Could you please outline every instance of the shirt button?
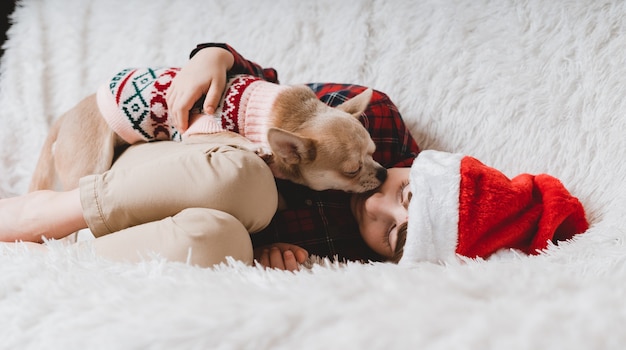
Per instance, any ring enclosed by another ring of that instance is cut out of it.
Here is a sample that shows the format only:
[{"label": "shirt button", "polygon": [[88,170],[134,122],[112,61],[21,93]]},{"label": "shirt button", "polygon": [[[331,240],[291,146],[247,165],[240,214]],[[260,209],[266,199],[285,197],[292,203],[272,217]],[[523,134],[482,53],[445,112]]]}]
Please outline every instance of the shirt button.
[{"label": "shirt button", "polygon": [[305,199],[305,203],[307,206],[311,206],[313,205],[313,201],[309,199],[307,199],[306,201]]}]

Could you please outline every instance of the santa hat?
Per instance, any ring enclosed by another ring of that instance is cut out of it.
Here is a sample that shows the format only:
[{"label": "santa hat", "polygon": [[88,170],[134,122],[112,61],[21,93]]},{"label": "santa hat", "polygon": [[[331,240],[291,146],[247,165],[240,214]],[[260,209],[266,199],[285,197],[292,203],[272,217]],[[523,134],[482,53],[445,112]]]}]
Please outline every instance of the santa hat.
[{"label": "santa hat", "polygon": [[467,156],[436,151],[423,151],[415,160],[410,171],[410,183],[412,195],[408,209],[409,218],[403,254],[398,264],[408,264],[421,261],[443,263],[455,261],[460,256],[472,258],[486,258],[501,249],[516,249],[528,254],[537,254],[548,246],[548,242],[568,239],[576,234],[584,232],[588,227],[583,207],[579,201],[568,192],[559,180],[549,175],[536,175],[523,174],[510,179],[496,169],[486,166],[476,159]]}]

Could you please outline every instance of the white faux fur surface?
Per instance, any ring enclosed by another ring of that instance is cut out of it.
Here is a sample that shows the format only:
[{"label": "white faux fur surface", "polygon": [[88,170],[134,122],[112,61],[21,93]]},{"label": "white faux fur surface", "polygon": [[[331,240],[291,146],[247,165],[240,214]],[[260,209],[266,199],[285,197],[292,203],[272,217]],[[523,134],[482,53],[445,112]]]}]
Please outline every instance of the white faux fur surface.
[{"label": "white faux fur surface", "polygon": [[208,41],[227,42],[249,59],[277,69],[282,83],[329,82],[358,83],[386,92],[398,107],[421,147],[470,154],[512,176],[522,172],[548,173],[558,177],[585,206],[591,226],[586,233],[532,258],[511,253],[491,260],[444,266],[426,263],[410,269],[388,264],[335,264],[319,260],[297,274],[263,270],[234,263],[210,270],[153,259],[138,265],[111,263],[53,241],[48,255],[31,254],[20,247],[0,250],[0,349],[320,349],[623,349],[626,344],[626,247],[626,184],[626,1],[506,0],[345,1],[233,0],[22,0],[16,9],[0,68],[0,198],[24,193],[49,124],[118,69],[131,66],[183,65],[195,44]]}]

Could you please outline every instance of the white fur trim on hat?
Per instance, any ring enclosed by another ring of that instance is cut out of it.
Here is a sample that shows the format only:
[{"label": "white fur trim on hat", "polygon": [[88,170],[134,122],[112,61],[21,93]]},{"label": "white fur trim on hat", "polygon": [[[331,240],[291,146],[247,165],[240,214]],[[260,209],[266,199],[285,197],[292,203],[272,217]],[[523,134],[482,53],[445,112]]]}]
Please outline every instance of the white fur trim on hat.
[{"label": "white fur trim on hat", "polygon": [[460,170],[460,162],[464,155],[428,150],[420,153],[415,159],[410,171],[410,183],[412,195],[408,210],[409,216],[406,241],[403,254],[399,264],[404,265],[424,261],[439,263],[456,260],[456,250],[458,235]]}]

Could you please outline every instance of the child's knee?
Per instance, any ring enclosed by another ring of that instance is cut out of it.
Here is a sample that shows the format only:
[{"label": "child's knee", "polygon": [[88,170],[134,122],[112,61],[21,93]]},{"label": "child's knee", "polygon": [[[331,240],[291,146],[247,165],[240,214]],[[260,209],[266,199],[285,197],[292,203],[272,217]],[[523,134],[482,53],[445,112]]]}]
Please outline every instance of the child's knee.
[{"label": "child's knee", "polygon": [[224,193],[224,201],[230,202],[228,212],[236,217],[246,228],[250,232],[257,232],[268,225],[275,213],[278,205],[278,194],[274,177],[270,169],[261,158],[252,152],[232,149],[223,153],[226,159],[219,162],[224,166],[218,167],[232,172],[227,179],[221,183],[221,188]]},{"label": "child's knee", "polygon": [[190,263],[207,267],[226,262],[226,258],[230,256],[234,259],[251,265],[253,259],[253,252],[252,245],[248,231],[238,219],[227,213],[213,209],[199,208],[188,208],[173,217],[173,221],[184,233],[191,249]]},{"label": "child's knee", "polygon": [[[222,154],[225,159],[219,160],[221,171],[231,171],[234,176],[230,177],[232,189],[237,191],[244,195],[250,191],[255,191],[261,188],[269,193],[273,193],[276,197],[276,190],[274,178],[268,165],[257,155],[252,152],[234,148],[226,148]],[[211,161],[217,163],[216,160]]]}]

